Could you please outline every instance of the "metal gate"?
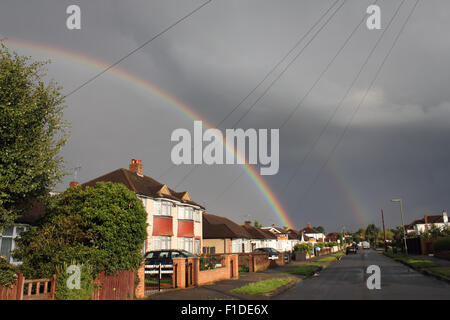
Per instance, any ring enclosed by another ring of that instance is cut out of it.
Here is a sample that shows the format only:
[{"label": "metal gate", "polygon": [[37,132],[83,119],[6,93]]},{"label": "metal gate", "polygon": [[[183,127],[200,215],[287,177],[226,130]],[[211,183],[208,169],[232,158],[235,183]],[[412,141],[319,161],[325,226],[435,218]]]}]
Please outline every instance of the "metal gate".
[{"label": "metal gate", "polygon": [[173,286],[173,264],[163,264],[159,264],[145,265],[145,290],[158,290],[172,288]]}]

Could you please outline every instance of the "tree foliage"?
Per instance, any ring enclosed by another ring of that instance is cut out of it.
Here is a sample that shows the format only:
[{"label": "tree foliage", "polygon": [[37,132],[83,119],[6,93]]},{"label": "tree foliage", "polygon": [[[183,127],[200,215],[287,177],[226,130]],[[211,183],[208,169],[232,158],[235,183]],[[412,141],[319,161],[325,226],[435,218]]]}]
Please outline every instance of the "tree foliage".
[{"label": "tree foliage", "polygon": [[61,167],[62,159],[58,154],[66,139],[66,131],[67,125],[62,118],[63,102],[59,88],[53,80],[46,84],[42,79],[45,75],[44,62],[32,62],[29,57],[20,56],[16,53],[10,52],[4,44],[0,43],[0,229],[11,224],[18,216],[26,211],[32,200],[46,196],[63,175]]},{"label": "tree foliage", "polygon": [[254,226],[257,228],[261,228],[264,226],[256,220],[254,222]]},{"label": "tree foliage", "polygon": [[70,188],[50,201],[47,211],[42,220],[35,226],[24,232],[17,242],[19,248],[12,254],[23,262],[22,269],[28,277],[47,277],[52,275],[57,268],[72,261],[91,265],[95,275],[104,270],[110,274],[116,271],[131,270],[139,266],[143,260],[142,252],[143,244],[146,237],[146,219],[147,215],[142,203],[136,195],[121,184],[98,182],[95,187],[78,187]]}]

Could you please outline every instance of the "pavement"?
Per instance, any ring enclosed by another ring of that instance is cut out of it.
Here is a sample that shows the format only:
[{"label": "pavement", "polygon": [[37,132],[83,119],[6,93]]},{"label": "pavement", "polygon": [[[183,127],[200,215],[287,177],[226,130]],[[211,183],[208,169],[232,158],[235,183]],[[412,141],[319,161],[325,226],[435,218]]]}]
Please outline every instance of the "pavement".
[{"label": "pavement", "polygon": [[[450,299],[450,285],[446,282],[424,275],[374,250],[360,250],[354,255],[343,256],[341,260],[332,264],[321,272],[318,277],[306,279],[287,291],[273,298],[279,300],[302,300],[309,299],[314,300],[318,299],[325,300],[335,299],[342,300],[393,300],[402,299],[413,300],[418,299],[433,300]],[[381,270],[381,289],[368,290],[366,283],[369,274],[365,272],[369,265],[378,265]]]},{"label": "pavement", "polygon": [[160,292],[151,293],[147,298],[150,300],[225,300],[253,300],[251,299],[265,300],[270,299],[270,297],[264,296],[255,296],[229,293],[229,291],[235,288],[238,288],[249,283],[268,279],[285,277],[294,278],[293,276],[284,273],[288,268],[292,268],[296,266],[296,264],[289,264],[288,266],[265,270],[265,271],[255,273],[251,272],[240,273],[239,279],[233,280],[227,280],[219,281],[215,283],[198,287],[194,287],[183,289],[172,289]]}]

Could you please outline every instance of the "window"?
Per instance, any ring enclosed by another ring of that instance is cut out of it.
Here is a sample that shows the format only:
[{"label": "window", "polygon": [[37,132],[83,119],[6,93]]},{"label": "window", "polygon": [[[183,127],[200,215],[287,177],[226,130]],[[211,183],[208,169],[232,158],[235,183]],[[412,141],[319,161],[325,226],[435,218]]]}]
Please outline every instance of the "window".
[{"label": "window", "polygon": [[192,253],[193,251],[193,240],[192,238],[180,237],[179,237],[178,241],[178,245],[179,249],[185,250]]},{"label": "window", "polygon": [[153,242],[154,250],[158,250],[171,249],[171,237],[169,236],[153,236]]},{"label": "window", "polygon": [[200,247],[201,242],[200,239],[195,239],[195,252],[196,254],[200,254],[201,252],[201,245]]},{"label": "window", "polygon": [[193,220],[193,209],[194,208],[185,206],[181,206],[180,205],[179,210],[178,218],[181,219]]},{"label": "window", "polygon": [[162,215],[171,216],[171,212],[172,204],[171,202],[165,201],[155,200],[154,203],[155,215]]},{"label": "window", "polygon": [[145,198],[141,198],[143,205],[145,210],[147,210],[147,199]]},{"label": "window", "polygon": [[17,264],[20,262],[15,260],[11,257],[11,253],[15,248],[15,239],[19,237],[19,236],[25,229],[25,227],[13,226],[14,227],[10,227],[3,230],[3,233],[0,233],[0,256],[4,256],[7,260],[9,262],[13,264]]},{"label": "window", "polygon": [[196,222],[200,222],[200,210],[196,209],[194,211],[194,219]]}]

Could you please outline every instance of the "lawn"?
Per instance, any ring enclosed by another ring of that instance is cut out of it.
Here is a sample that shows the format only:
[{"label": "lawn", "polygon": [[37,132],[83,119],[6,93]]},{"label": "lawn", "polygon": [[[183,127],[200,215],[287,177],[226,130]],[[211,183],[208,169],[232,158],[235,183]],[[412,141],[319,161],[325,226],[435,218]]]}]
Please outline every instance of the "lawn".
[{"label": "lawn", "polygon": [[431,261],[432,260],[422,259],[415,259],[411,257],[407,256],[403,254],[394,254],[390,252],[388,252],[384,254],[394,259],[405,263],[410,265],[415,268],[425,268],[434,267],[437,265]]},{"label": "lawn", "polygon": [[322,263],[328,262],[331,262],[336,260],[336,257],[334,256],[327,256],[329,257],[324,257],[314,261]]},{"label": "lawn", "polygon": [[297,275],[301,275],[306,276],[311,274],[322,269],[322,266],[315,264],[306,264],[294,268],[287,271],[287,273]]},{"label": "lawn", "polygon": [[263,294],[268,293],[284,285],[288,284],[291,280],[288,278],[272,278],[274,279],[269,279],[248,284],[239,288],[234,289],[229,292],[234,293],[254,295],[259,295]]},{"label": "lawn", "polygon": [[432,267],[428,269],[431,272],[442,275],[448,277],[450,277],[450,267]]}]

